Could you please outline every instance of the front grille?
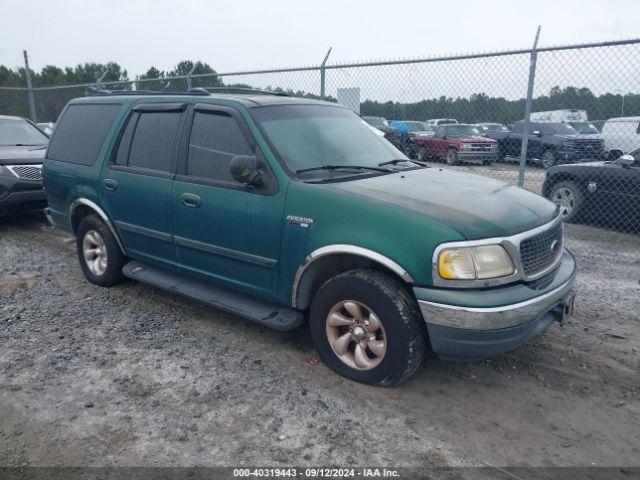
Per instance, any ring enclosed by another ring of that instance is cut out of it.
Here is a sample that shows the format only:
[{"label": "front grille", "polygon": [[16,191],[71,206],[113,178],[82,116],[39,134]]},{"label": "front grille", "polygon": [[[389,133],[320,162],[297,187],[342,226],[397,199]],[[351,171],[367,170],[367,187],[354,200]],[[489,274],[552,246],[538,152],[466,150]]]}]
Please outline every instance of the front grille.
[{"label": "front grille", "polygon": [[485,152],[489,152],[493,150],[494,150],[493,144],[491,143],[474,143],[470,144],[471,148],[469,149],[472,151]]},{"label": "front grille", "polygon": [[603,153],[603,142],[600,140],[585,140],[587,141],[570,142],[565,145],[565,150],[569,152],[577,154],[586,158],[600,158]]},{"label": "front grille", "polygon": [[34,181],[42,181],[42,165],[23,165],[21,166],[11,166],[7,167],[19,178],[22,179]]},{"label": "front grille", "polygon": [[520,253],[524,272],[528,277],[533,276],[549,268],[554,264],[561,254],[562,248],[563,233],[562,224],[558,224],[543,232],[527,239],[523,240],[520,244]]}]

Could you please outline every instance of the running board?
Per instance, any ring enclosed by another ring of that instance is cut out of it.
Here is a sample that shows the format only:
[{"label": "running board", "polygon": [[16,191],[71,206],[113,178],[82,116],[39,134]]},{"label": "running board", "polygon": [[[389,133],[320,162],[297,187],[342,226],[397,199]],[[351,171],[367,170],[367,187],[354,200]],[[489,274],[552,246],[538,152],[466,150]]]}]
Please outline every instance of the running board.
[{"label": "running board", "polygon": [[202,302],[219,309],[238,315],[279,331],[288,331],[296,328],[303,323],[303,315],[294,309],[239,293],[169,271],[147,265],[137,261],[130,261],[123,268],[124,276],[171,292],[180,294]]}]

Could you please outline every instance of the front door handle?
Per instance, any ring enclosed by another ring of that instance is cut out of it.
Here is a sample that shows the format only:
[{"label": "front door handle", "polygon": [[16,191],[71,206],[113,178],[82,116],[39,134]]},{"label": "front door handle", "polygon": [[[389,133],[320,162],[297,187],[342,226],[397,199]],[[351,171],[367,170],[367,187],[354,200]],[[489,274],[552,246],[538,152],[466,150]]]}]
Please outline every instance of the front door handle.
[{"label": "front door handle", "polygon": [[114,191],[116,190],[118,185],[117,181],[116,181],[112,179],[104,179],[103,181],[103,185],[106,190],[110,191]]},{"label": "front door handle", "polygon": [[189,193],[183,193],[181,196],[182,202],[184,206],[191,208],[198,208],[200,207],[202,202],[201,198],[197,195]]}]

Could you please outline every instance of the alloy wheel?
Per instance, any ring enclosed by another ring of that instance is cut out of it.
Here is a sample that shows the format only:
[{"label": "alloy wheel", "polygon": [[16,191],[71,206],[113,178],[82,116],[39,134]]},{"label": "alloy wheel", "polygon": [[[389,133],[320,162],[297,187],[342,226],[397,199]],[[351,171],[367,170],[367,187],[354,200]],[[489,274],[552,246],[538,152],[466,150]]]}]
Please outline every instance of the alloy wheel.
[{"label": "alloy wheel", "polygon": [[566,217],[572,214],[574,210],[575,206],[575,197],[572,190],[566,187],[561,187],[554,191],[552,197],[552,201],[559,205],[560,209],[560,213],[562,217]]},{"label": "alloy wheel", "polygon": [[106,243],[100,233],[95,230],[88,230],[84,236],[82,246],[82,253],[87,266],[92,273],[97,276],[102,276],[105,272],[107,268],[108,260]]},{"label": "alloy wheel", "polygon": [[326,332],[328,341],[337,357],[346,365],[357,370],[370,370],[378,366],[384,358],[387,348],[387,337],[382,323],[378,316],[367,306],[354,300],[346,300],[338,303],[330,310],[326,320]]}]

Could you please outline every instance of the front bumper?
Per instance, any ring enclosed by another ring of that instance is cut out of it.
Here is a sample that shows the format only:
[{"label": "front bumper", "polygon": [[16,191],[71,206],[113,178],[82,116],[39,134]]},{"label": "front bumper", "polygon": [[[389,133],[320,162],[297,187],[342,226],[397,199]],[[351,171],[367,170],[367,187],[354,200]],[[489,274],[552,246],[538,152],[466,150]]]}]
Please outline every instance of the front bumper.
[{"label": "front bumper", "polygon": [[458,150],[457,153],[459,161],[470,162],[474,161],[477,162],[492,162],[496,161],[498,152],[497,148],[494,150],[483,151],[463,150]]},{"label": "front bumper", "polygon": [[39,210],[44,208],[47,203],[42,183],[38,181],[29,181],[7,176],[0,176],[0,212],[13,212]]},{"label": "front bumper", "polygon": [[572,150],[562,149],[558,150],[557,161],[558,164],[569,163],[583,162],[587,160],[601,160],[605,159],[605,155],[604,150],[592,149],[585,148],[585,149]]},{"label": "front bumper", "polygon": [[521,345],[556,321],[562,321],[572,308],[576,266],[574,257],[565,250],[558,268],[547,277],[529,284],[518,284],[484,290],[423,289],[415,287],[414,292],[426,323],[433,351],[441,358],[469,360],[485,358],[509,351]]}]

